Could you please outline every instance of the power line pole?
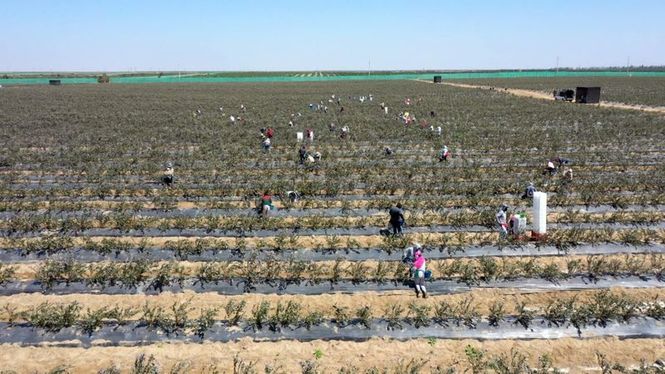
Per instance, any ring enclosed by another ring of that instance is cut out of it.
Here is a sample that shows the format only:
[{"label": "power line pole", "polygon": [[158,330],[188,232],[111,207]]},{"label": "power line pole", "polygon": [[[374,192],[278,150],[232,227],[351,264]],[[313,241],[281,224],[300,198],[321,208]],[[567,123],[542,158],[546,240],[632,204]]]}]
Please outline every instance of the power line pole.
[{"label": "power line pole", "polygon": [[627,59],[627,67],[626,65],[628,75],[629,77],[631,76],[630,71],[630,56],[628,56]]}]

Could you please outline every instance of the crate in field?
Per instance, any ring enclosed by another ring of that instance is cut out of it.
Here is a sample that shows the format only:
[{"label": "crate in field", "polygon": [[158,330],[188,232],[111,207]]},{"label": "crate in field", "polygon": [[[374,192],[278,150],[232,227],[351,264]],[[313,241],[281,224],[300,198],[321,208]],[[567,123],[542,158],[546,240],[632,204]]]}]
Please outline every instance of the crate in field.
[{"label": "crate in field", "polygon": [[57,79],[52,79],[50,80],[49,81],[49,85],[57,86],[61,85],[61,80]]},{"label": "crate in field", "polygon": [[441,76],[438,75],[433,77],[433,82],[436,83],[441,83],[442,81],[442,76]]}]

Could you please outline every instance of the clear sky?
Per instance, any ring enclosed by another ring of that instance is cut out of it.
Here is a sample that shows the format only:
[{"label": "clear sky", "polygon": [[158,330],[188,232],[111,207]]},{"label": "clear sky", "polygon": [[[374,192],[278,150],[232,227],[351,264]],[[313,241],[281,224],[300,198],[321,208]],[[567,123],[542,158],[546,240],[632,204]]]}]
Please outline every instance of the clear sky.
[{"label": "clear sky", "polygon": [[0,71],[116,71],[141,70],[365,70],[371,60],[371,70],[416,69],[542,68],[556,66],[557,55],[561,67],[624,66],[629,56],[632,65],[665,65],[665,0],[475,0],[235,0],[3,0],[0,6]]}]

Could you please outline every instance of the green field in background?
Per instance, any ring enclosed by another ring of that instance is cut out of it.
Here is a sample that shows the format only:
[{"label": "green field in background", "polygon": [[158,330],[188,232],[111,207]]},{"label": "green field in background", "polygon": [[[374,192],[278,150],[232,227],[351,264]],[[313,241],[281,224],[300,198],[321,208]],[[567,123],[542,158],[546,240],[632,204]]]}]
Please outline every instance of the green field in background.
[{"label": "green field in background", "polygon": [[[111,83],[128,84],[155,83],[224,83],[247,82],[315,82],[357,80],[411,80],[415,79],[432,80],[434,75],[441,75],[444,80],[451,79],[485,79],[508,78],[536,78],[571,77],[665,77],[665,72],[636,72],[606,71],[505,71],[501,72],[470,72],[420,73],[388,74],[384,73],[370,74],[351,74],[323,72],[324,76],[301,76],[305,74],[313,74],[313,72],[280,74],[282,75],[228,76],[200,73],[192,73],[184,75],[170,75],[124,76],[116,77],[110,75]],[[49,79],[59,79],[62,84],[84,84],[97,83],[96,79],[91,77],[75,77],[51,78],[42,76],[38,78],[29,77],[0,79],[0,85],[41,85],[48,84]]]}]

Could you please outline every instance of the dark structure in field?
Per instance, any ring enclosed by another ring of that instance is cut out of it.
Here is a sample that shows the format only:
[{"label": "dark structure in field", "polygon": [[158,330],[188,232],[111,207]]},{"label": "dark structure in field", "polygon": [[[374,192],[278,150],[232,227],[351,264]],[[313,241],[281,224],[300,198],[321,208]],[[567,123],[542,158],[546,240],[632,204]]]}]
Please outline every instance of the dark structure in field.
[{"label": "dark structure in field", "polygon": [[436,83],[441,83],[442,81],[442,76],[438,76],[438,75],[433,77],[433,82]]},{"label": "dark structure in field", "polygon": [[57,79],[52,79],[50,80],[49,81],[49,85],[57,86],[61,85],[61,80]]},{"label": "dark structure in field", "polygon": [[576,90],[575,99],[576,103],[585,103],[583,104],[592,103],[600,103],[600,93],[601,87],[577,87]]}]

